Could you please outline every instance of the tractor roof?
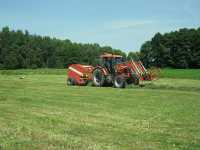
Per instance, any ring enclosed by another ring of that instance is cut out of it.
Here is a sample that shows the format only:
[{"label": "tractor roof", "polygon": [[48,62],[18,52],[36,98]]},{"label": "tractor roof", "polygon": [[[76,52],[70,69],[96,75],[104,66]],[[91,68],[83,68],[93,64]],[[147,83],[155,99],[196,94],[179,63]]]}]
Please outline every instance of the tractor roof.
[{"label": "tractor roof", "polygon": [[122,58],[122,56],[120,55],[116,55],[108,53],[105,53],[99,57],[104,58]]}]

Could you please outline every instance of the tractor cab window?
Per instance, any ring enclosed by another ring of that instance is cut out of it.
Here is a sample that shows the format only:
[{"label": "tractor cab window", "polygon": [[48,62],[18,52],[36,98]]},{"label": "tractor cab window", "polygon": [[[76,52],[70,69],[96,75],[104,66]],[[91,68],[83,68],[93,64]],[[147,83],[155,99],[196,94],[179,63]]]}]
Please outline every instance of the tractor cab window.
[{"label": "tractor cab window", "polygon": [[118,57],[113,59],[113,63],[114,65],[123,63],[123,61],[124,63],[123,58],[119,57],[121,58]]},{"label": "tractor cab window", "polygon": [[122,58],[116,58],[115,60],[116,62],[114,63],[119,64],[123,63],[123,62]]},{"label": "tractor cab window", "polygon": [[103,58],[102,62],[103,60],[103,64],[111,74],[112,70],[113,72],[113,62],[112,58],[108,58],[110,57],[107,58]]}]

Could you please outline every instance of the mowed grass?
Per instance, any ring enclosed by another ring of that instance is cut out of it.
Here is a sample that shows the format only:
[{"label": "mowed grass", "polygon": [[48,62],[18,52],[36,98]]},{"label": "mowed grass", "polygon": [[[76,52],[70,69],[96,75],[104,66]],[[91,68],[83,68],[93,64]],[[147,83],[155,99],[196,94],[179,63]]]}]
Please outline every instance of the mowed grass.
[{"label": "mowed grass", "polygon": [[51,69],[45,68],[47,69],[26,69],[10,70],[0,70],[0,75],[39,75],[37,74],[44,75],[62,75],[66,74],[67,70],[68,69]]},{"label": "mowed grass", "polygon": [[[21,150],[26,149],[89,149],[94,150],[109,149],[171,149],[200,149],[200,80],[163,78],[152,82],[144,83],[146,87],[129,87],[126,89],[117,89],[110,87],[102,88],[90,87],[69,87],[65,85],[66,78],[65,74],[58,73],[54,70],[46,70],[45,74],[43,70],[33,70],[7,71],[10,73],[0,73],[0,149],[17,149]],[[61,72],[65,73],[64,70],[58,70]],[[47,72],[56,72],[50,74]],[[23,75],[24,79],[20,79]]]}]

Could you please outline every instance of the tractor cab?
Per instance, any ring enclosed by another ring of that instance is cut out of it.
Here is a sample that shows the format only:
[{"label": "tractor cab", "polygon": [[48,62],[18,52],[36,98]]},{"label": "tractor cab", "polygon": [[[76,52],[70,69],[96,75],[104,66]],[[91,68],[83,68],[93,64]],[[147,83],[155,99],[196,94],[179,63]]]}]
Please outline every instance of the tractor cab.
[{"label": "tractor cab", "polygon": [[107,53],[104,54],[100,56],[102,64],[108,71],[110,73],[114,73],[115,71],[115,65],[120,64],[122,64],[124,61],[122,56],[120,55],[115,55]]}]

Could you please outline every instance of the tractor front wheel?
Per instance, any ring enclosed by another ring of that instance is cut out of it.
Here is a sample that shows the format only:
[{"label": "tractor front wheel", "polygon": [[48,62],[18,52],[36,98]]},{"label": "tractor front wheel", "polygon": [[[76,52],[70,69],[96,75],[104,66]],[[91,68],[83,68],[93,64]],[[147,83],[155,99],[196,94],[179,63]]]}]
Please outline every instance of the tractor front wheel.
[{"label": "tractor front wheel", "polygon": [[102,70],[98,68],[94,70],[93,72],[93,76],[92,80],[93,78],[93,83],[95,86],[99,86],[100,87],[104,85],[105,83],[105,75],[104,75]]},{"label": "tractor front wheel", "polygon": [[114,87],[117,88],[125,88],[126,86],[126,82],[124,78],[125,77],[118,75],[120,76],[116,76],[114,79]]}]

